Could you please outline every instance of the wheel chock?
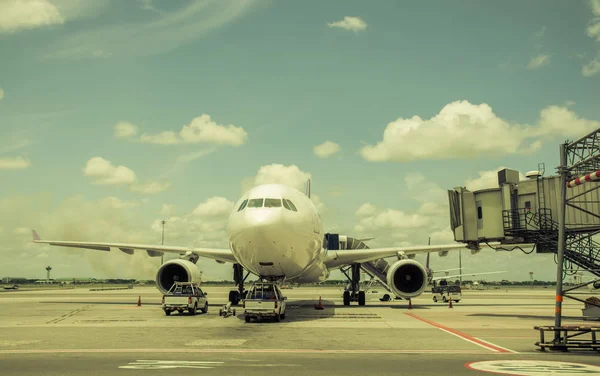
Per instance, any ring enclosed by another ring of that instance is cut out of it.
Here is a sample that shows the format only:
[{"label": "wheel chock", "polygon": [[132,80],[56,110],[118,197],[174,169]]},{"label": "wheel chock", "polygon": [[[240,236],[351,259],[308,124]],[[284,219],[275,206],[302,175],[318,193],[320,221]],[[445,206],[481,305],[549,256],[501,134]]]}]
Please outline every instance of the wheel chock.
[{"label": "wheel chock", "polygon": [[411,311],[412,307],[412,299],[409,298],[408,300],[409,302],[408,309],[410,309]]},{"label": "wheel chock", "polygon": [[314,307],[315,310],[323,310],[324,308],[323,304],[322,303],[322,299],[320,295],[318,304],[315,304]]},{"label": "wheel chock", "polygon": [[141,307],[141,296],[138,296],[138,300],[137,305],[139,307]]}]

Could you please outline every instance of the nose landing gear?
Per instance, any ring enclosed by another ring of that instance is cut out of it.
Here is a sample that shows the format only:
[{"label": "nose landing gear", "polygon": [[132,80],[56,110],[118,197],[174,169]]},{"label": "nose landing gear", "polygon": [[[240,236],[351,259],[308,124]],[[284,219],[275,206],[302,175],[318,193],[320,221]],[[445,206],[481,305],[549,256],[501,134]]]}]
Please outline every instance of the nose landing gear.
[{"label": "nose landing gear", "polygon": [[244,296],[246,292],[244,288],[244,283],[248,276],[249,276],[250,272],[249,272],[244,276],[243,274],[244,270],[242,266],[236,263],[237,264],[233,264],[234,276],[234,281],[238,290],[231,290],[229,293],[229,302],[234,306],[238,305],[240,300],[244,299]]}]

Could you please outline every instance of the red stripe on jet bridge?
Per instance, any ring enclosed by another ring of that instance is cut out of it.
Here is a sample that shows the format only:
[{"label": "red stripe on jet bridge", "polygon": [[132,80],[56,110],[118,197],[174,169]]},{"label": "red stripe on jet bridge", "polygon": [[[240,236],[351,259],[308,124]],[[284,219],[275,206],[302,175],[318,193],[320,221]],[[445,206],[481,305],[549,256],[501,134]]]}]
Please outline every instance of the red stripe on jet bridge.
[{"label": "red stripe on jet bridge", "polygon": [[509,353],[510,351],[486,342],[480,340],[467,334],[460,332],[454,329],[450,328],[429,320],[423,318],[411,313],[405,313],[408,315],[419,320],[429,324],[437,328],[455,335],[463,339],[476,344],[480,346],[488,349],[492,351],[503,353]]}]

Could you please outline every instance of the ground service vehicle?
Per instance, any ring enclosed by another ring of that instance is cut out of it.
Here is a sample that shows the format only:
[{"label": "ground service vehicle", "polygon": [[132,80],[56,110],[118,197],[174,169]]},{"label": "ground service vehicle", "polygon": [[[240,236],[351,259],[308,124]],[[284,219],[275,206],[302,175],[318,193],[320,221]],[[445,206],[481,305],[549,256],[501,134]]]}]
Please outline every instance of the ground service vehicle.
[{"label": "ground service vehicle", "polygon": [[285,298],[275,283],[255,283],[247,293],[243,302],[245,321],[249,322],[252,318],[257,319],[265,317],[270,317],[278,321],[285,318],[287,296]]},{"label": "ground service vehicle", "polygon": [[[448,302],[451,298],[453,302],[459,302],[462,296],[461,287],[457,285],[439,285],[432,288],[433,297],[433,301],[436,302],[441,299],[444,302]],[[435,294],[440,294],[440,299],[439,297]]]},{"label": "ground service vehicle", "polygon": [[166,315],[170,315],[170,312],[177,311],[181,314],[185,310],[189,310],[187,311],[194,316],[199,308],[202,313],[206,313],[208,310],[207,294],[194,282],[175,282],[169,291],[162,297],[162,308]]}]

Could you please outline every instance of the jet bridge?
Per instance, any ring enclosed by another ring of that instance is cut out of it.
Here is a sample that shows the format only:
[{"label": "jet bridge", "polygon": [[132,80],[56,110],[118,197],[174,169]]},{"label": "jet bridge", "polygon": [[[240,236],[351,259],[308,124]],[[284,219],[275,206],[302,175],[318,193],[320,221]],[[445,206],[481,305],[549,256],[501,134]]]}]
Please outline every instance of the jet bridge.
[{"label": "jet bridge", "polygon": [[600,306],[569,294],[573,290],[596,282],[592,281],[563,290],[563,281],[567,275],[576,273],[580,267],[600,278],[600,242],[593,239],[600,234],[600,168],[600,128],[574,141],[567,141],[560,145],[560,163],[556,176],[544,177],[544,164],[538,165],[538,170],[527,172],[525,180],[520,181],[518,171],[507,169],[498,171],[498,186],[472,192],[465,187],[456,187],[448,192],[450,211],[450,223],[456,241],[467,243],[498,241],[505,244],[524,243],[534,244],[537,253],[556,253],[557,277],[555,312],[555,326],[535,328],[554,331],[554,339],[548,343],[542,338],[537,346],[565,349],[572,345],[578,347],[597,348],[598,344],[594,332],[592,343],[574,343],[567,331],[568,327],[561,327],[563,296],[594,306]]}]

